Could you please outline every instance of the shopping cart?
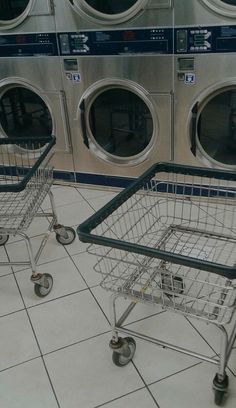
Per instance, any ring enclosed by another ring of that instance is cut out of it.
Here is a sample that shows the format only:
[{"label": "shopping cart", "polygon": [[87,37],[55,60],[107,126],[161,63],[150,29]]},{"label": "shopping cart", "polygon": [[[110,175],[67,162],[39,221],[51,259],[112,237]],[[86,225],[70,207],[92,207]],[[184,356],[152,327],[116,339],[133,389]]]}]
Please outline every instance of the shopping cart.
[{"label": "shopping cart", "polygon": [[[75,238],[75,232],[72,228],[63,226],[58,224],[53,195],[50,189],[53,182],[53,168],[50,162],[53,154],[52,149],[55,144],[55,137],[46,137],[42,138],[0,138],[0,244],[1,246],[6,244],[10,236],[18,236],[25,241],[29,258],[25,261],[18,261],[0,262],[0,266],[26,266],[31,267],[32,271],[31,281],[34,283],[34,290],[36,295],[40,297],[44,297],[51,291],[53,284],[53,279],[51,275],[47,273],[38,273],[36,266],[42,251],[49,237],[50,232],[54,230],[56,234],[56,239],[60,244],[65,245],[72,243]],[[43,235],[40,247],[35,256],[34,254],[31,241],[26,232],[34,217],[52,217],[47,231]],[[47,194],[49,195],[52,210],[50,213],[41,211],[41,205]]]},{"label": "shopping cart", "polygon": [[[91,243],[87,251],[97,256],[95,270],[102,275],[101,287],[112,292],[111,303],[112,338],[110,345],[113,351],[113,362],[120,367],[126,365],[134,356],[136,345],[132,335],[155,343],[163,347],[173,349],[218,365],[218,371],[213,381],[216,405],[221,404],[228,387],[228,379],[226,368],[236,336],[236,324],[232,324],[233,328],[229,334],[224,327],[233,321],[236,304],[236,173],[218,170],[160,163],[153,166],[145,173],[100,210],[78,227],[78,234],[81,241]],[[146,302],[161,306],[162,310],[168,310],[216,325],[220,330],[222,338],[219,356],[211,357],[151,337],[132,330],[123,324],[138,302]],[[130,304],[120,318],[116,318],[116,300],[121,296],[130,299]],[[118,336],[118,331],[129,334],[125,339]]]}]

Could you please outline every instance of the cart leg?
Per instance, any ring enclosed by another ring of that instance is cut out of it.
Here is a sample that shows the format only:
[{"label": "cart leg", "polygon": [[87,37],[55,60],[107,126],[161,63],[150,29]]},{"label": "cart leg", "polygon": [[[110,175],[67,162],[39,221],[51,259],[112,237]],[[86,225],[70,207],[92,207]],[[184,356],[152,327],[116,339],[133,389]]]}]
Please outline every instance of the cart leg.
[{"label": "cart leg", "polygon": [[112,358],[114,364],[120,367],[127,365],[133,357],[136,349],[136,343],[133,338],[129,337],[122,338],[118,336],[118,332],[116,328],[117,324],[116,310],[115,303],[118,297],[117,295],[112,295],[110,298],[110,313],[112,333],[112,338],[109,344],[110,347],[113,351]]},{"label": "cart leg", "polygon": [[115,328],[117,323],[116,308],[116,307],[115,303],[118,296],[116,295],[111,295],[110,298],[110,317],[112,333],[112,338],[111,343],[115,344],[119,342],[118,332]]},{"label": "cart leg", "polygon": [[24,238],[28,252],[29,257],[32,271],[31,280],[34,284],[34,291],[37,296],[42,297],[43,297],[47,296],[50,292],[52,288],[53,284],[53,279],[51,275],[46,273],[42,274],[37,272],[35,257],[34,257],[32,245],[29,237],[23,233],[19,234]]},{"label": "cart leg", "polygon": [[214,378],[213,383],[213,389],[215,393],[215,404],[217,405],[221,405],[223,401],[224,397],[227,392],[229,382],[228,377],[226,373],[227,358],[228,352],[228,336],[226,331],[224,327],[222,326],[218,326],[221,331],[221,342],[220,355],[219,368],[217,373]]},{"label": "cart leg", "polygon": [[57,225],[58,224],[58,220],[56,208],[55,203],[54,196],[51,190],[49,190],[48,193],[50,201],[53,217],[54,221],[54,225]]},{"label": "cart leg", "polygon": [[227,362],[227,358],[228,340],[228,335],[224,327],[223,326],[219,326],[219,327],[221,331],[221,342],[220,355],[220,359],[218,375],[219,380],[222,381],[224,380],[226,374],[225,371],[226,366]]},{"label": "cart leg", "polygon": [[56,208],[53,194],[51,190],[48,192],[49,196],[52,210],[53,222],[53,227],[54,231],[56,234],[56,238],[59,243],[63,245],[68,245],[72,243],[75,240],[76,234],[73,228],[62,225],[58,223],[58,220]]},{"label": "cart leg", "polygon": [[32,245],[30,239],[27,235],[21,233],[25,241],[28,252],[29,257],[31,265],[32,275],[31,279],[33,280],[34,279],[37,277],[36,265],[35,258],[34,258]]}]

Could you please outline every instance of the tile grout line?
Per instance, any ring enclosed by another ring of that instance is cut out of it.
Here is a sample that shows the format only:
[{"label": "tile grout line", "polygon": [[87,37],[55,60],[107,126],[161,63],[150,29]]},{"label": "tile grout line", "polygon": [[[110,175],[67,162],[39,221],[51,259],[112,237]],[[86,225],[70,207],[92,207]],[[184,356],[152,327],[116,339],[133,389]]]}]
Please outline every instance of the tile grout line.
[{"label": "tile grout line", "polygon": [[[42,304],[71,295],[78,293],[85,290],[89,290],[89,291],[93,297],[108,322],[109,322],[99,303],[93,294],[85,279],[83,279],[86,285],[87,288],[84,289],[73,293],[55,298],[47,302],[43,302],[37,305],[33,305],[33,306],[27,308],[25,304],[24,299],[22,294],[17,280],[15,274],[22,271],[29,269],[30,268],[26,268],[24,269],[19,271],[15,271],[14,272],[13,267],[11,267],[14,278],[20,294],[24,307],[24,309],[23,309],[17,310],[21,311],[25,310],[26,313],[37,344],[40,354],[40,356],[26,361],[30,361],[40,358],[43,362],[44,366],[46,372],[54,394],[56,400],[58,405],[58,407],[60,407],[52,382],[44,360],[44,356],[41,349],[32,323],[29,315],[28,310],[29,309],[33,307],[39,306]],[[83,278],[83,277],[74,262],[71,255],[66,251],[68,253],[69,257],[75,266],[77,270],[81,276]],[[11,367],[6,368],[5,371],[6,370],[25,363],[27,362],[25,361],[23,362],[18,364]],[[43,263],[44,264],[51,263],[57,261],[57,259]],[[9,260],[9,255],[6,250],[6,252]],[[63,348],[66,348],[72,346],[70,345],[67,346]],[[18,311],[16,311],[11,313],[12,314],[16,313]],[[93,336],[90,338],[98,337],[98,335],[97,336]],[[103,334],[107,332],[105,332],[100,334],[99,335]],[[10,273],[6,275],[11,275],[11,273]],[[82,340],[85,341],[89,339],[87,339]],[[35,236],[42,235],[40,234],[39,234]],[[67,257],[62,257],[64,258],[59,258],[62,259]],[[58,350],[54,350],[53,352],[57,351]]]},{"label": "tile grout line", "polygon": [[157,407],[158,408],[160,408],[160,406],[152,393],[143,377],[140,372],[135,363],[132,360],[132,363],[134,367],[137,372],[137,373],[143,382],[145,386],[145,388],[148,392],[152,398]]},{"label": "tile grout line", "polygon": [[141,387],[139,388],[127,393],[115,398],[105,402],[105,403],[100,404],[93,407],[94,408],[101,408],[106,406],[106,405],[116,401],[118,401],[124,397],[127,396],[134,394],[139,391],[144,390],[147,388],[145,387]]},{"label": "tile grout line", "polygon": [[147,386],[149,387],[160,382],[165,381],[165,380],[181,373],[191,369],[204,363],[202,362],[204,361],[200,361],[190,366],[180,370],[176,372],[159,379],[155,381],[150,382]]},{"label": "tile grout line", "polygon": [[43,353],[42,352],[38,339],[31,320],[28,311],[26,307],[26,311],[29,322],[34,336],[39,350],[41,359],[43,363],[44,367],[45,370],[53,393],[57,404],[58,406],[58,408],[60,408],[60,406],[57,395],[55,390],[50,376],[47,368]]},{"label": "tile grout line", "polygon": [[[86,338],[69,344],[50,351],[48,352],[42,353],[41,349],[39,346],[40,355],[32,358],[13,365],[0,370],[0,373],[8,370],[34,360],[39,358],[42,359],[45,357],[58,352],[59,351],[66,349],[85,342],[96,338],[102,336],[106,334],[109,334],[110,330],[108,330]],[[27,312],[26,308],[21,311],[25,310]],[[37,340],[37,344],[38,346],[38,342]]]},{"label": "tile grout line", "polygon": [[52,354],[57,352],[74,346],[85,342],[90,340],[95,339],[106,334],[109,334],[110,330],[109,330],[102,332],[86,338],[81,340],[79,340],[64,346],[62,346],[54,350],[49,351],[42,354],[44,357]]},{"label": "tile grout line", "polygon": [[31,358],[27,360],[25,360],[19,363],[15,364],[11,366],[9,366],[5,368],[0,370],[0,373],[3,373],[4,372],[20,366],[26,364],[35,360],[40,359],[41,361],[41,357],[39,354],[39,356]]},{"label": "tile grout line", "polygon": [[[48,261],[42,263],[38,263],[37,262],[36,267],[38,267],[52,263],[56,261],[61,261],[59,260],[67,259],[68,257],[67,255],[65,256],[58,258]],[[28,269],[31,269],[29,265],[28,267],[18,270],[14,271],[12,266],[13,273],[17,274],[25,271]],[[15,266],[17,266],[16,264]],[[6,276],[5,274],[4,276]]]},{"label": "tile grout line", "polygon": [[[217,353],[215,349],[211,346],[201,333],[201,331],[200,333],[196,327],[195,327],[193,323],[190,322],[186,315],[185,318],[189,323],[192,327],[200,336],[206,343],[211,349],[214,353],[214,355],[219,357],[219,353]],[[234,373],[232,369],[230,369],[229,365],[228,367],[228,363],[226,367],[229,370],[233,376],[236,377],[236,373]]]},{"label": "tile grout line", "polygon": [[88,290],[89,289],[85,288],[83,289],[77,290],[77,291],[66,294],[56,297],[53,298],[48,300],[42,301],[41,302],[27,307],[28,310],[31,309],[42,306],[43,305],[50,303],[54,301],[58,300],[71,296],[78,294],[82,292],[84,292]]},{"label": "tile grout line", "polygon": [[[44,359],[40,345],[38,340],[31,320],[22,294],[17,280],[15,275],[14,270],[13,273],[13,274],[15,281],[16,284],[24,306],[25,307],[25,311],[27,315],[35,340],[40,354],[41,360],[43,362],[44,368],[46,372],[49,382],[51,386],[52,391],[56,401],[58,408],[60,408],[60,405],[51,379]],[[9,256],[8,259],[10,260]],[[13,270],[13,267],[12,269]]]},{"label": "tile grout line", "polygon": [[91,295],[98,306],[103,315],[109,324],[110,326],[110,322],[108,318],[102,308],[92,291],[90,285],[89,287],[85,279],[81,273],[78,266],[76,264],[73,258],[68,252],[66,248],[65,249],[68,254],[68,255],[72,262],[79,274],[82,279],[87,287]]},{"label": "tile grout line", "polygon": [[208,342],[201,333],[188,318],[187,316],[184,316],[187,321],[194,330],[194,332],[195,330],[198,334],[211,349],[215,354],[216,356],[217,354],[215,350]]}]

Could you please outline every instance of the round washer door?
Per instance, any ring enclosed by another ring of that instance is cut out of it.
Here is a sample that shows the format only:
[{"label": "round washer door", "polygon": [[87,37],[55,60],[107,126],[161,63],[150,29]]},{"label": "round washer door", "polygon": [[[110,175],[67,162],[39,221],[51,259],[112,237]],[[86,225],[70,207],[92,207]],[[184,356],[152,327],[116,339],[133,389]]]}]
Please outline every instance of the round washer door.
[{"label": "round washer door", "polygon": [[5,29],[9,29],[13,28],[22,23],[27,16],[28,16],[29,12],[31,9],[35,0],[1,0],[0,3],[0,30]]},{"label": "round washer door", "polygon": [[158,125],[153,107],[149,99],[145,94],[139,93],[128,87],[118,86],[109,86],[95,91],[88,97],[82,101],[80,105],[84,142],[96,156],[110,163],[125,165],[133,165],[141,162],[146,159],[154,143]]},{"label": "round washer door", "polygon": [[[53,131],[53,120],[49,108],[44,100],[35,92],[31,89],[19,84],[4,85],[0,91],[0,136],[3,137],[15,138],[19,139],[27,137],[47,137],[52,135]],[[37,150],[42,146],[37,143],[32,145],[32,151]]]},{"label": "round washer door", "polygon": [[72,5],[76,11],[80,12],[83,16],[87,17],[93,21],[102,24],[118,24],[126,21],[133,17],[144,8],[148,1],[149,0],[85,0],[69,0]]},{"label": "round washer door", "polygon": [[205,5],[213,11],[224,16],[230,17],[232,18],[236,18],[236,0],[201,0]]},{"label": "round washer door", "polygon": [[227,167],[232,169],[232,165],[236,169],[236,86],[232,86],[232,87],[220,89],[212,94],[199,105],[196,123],[196,154],[202,161],[207,162],[211,166]]}]

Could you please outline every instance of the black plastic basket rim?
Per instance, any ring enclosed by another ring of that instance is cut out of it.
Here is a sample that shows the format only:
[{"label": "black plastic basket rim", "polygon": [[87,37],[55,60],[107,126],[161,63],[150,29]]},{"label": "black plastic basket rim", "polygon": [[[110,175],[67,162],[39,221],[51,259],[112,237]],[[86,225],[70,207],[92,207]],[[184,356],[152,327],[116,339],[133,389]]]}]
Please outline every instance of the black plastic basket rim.
[{"label": "black plastic basket rim", "polygon": [[[26,168],[26,172],[20,181],[16,179],[15,183],[9,184],[0,184],[0,192],[11,192],[15,193],[24,190],[30,180],[49,153],[55,144],[56,140],[55,135],[50,137],[34,138],[25,138],[19,139],[23,142],[21,143],[42,142],[42,140],[45,144],[41,149],[40,155],[39,155],[34,164],[30,168]],[[15,144],[11,142],[16,138],[7,138],[7,140],[0,138],[0,144],[4,145],[11,144]],[[1,143],[1,141],[6,141],[6,143]]]},{"label": "black plastic basket rim", "polygon": [[90,232],[100,224],[111,214],[134,194],[148,183],[158,173],[173,173],[199,177],[210,178],[229,181],[236,181],[236,172],[232,172],[228,170],[224,170],[183,165],[161,162],[153,165],[144,173],[116,196],[116,197],[78,226],[77,231],[79,238],[82,242],[95,244],[114,248],[139,254],[150,257],[161,259],[165,261],[218,274],[229,279],[236,279],[236,265],[231,267],[207,261],[196,259],[181,255],[168,252],[154,248],[146,247],[142,245],[95,235]]},{"label": "black plastic basket rim", "polygon": [[0,145],[12,145],[16,144],[18,145],[22,143],[22,144],[33,143],[49,143],[56,137],[52,136],[43,136],[39,137],[3,137],[5,138],[0,137]]}]

